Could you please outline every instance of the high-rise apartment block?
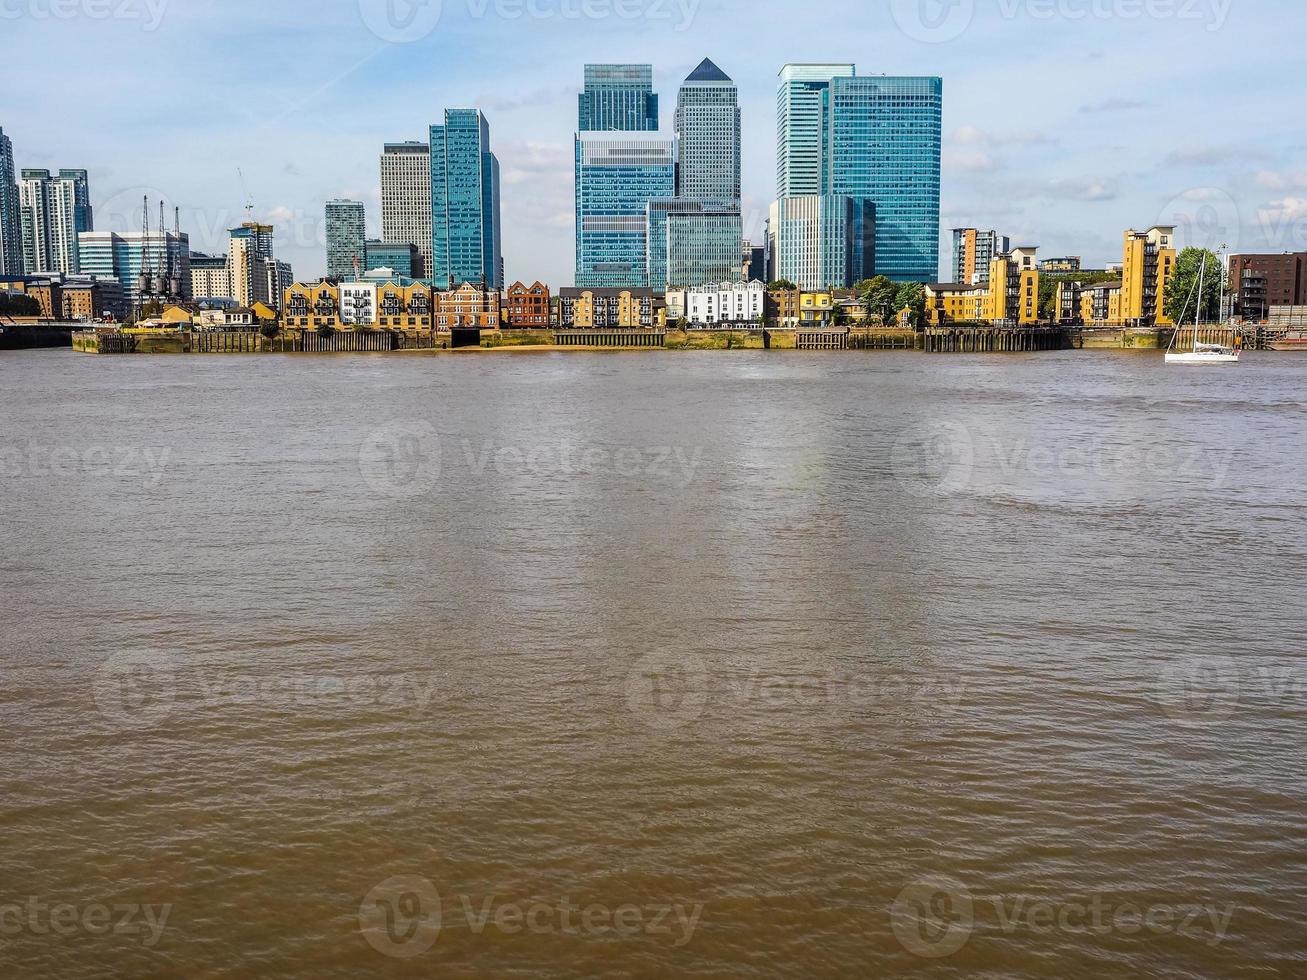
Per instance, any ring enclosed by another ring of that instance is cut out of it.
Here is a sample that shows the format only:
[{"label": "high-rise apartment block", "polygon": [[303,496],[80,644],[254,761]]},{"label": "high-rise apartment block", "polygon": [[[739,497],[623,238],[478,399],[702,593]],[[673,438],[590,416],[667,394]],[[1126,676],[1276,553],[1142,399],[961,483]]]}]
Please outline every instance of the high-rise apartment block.
[{"label": "high-rise apartment block", "polygon": [[413,271],[413,277],[420,278],[431,276],[433,252],[432,208],[433,188],[431,170],[432,153],[430,142],[411,141],[385,144],[381,159],[382,241],[395,245],[414,245],[419,249],[420,261]]},{"label": "high-rise apartment block", "polygon": [[249,307],[258,301],[279,310],[285,290],[294,282],[290,265],[276,259],[273,253],[273,226],[251,221],[230,230],[229,266],[234,299],[242,306]]},{"label": "high-rise apartment block", "polygon": [[341,199],[327,201],[325,208],[325,222],[328,277],[338,279],[357,276],[367,271],[366,230],[365,208],[362,202]]},{"label": "high-rise apartment block", "polygon": [[430,127],[432,258],[431,278],[435,284],[485,283],[489,287],[501,289],[504,283],[499,162],[491,150],[489,124],[479,109],[448,109],[443,124]]},{"label": "high-rise apartment block", "polygon": [[986,231],[973,228],[953,229],[953,263],[952,282],[967,285],[985,284],[989,282],[990,264],[994,258],[1011,250],[1010,239],[992,230]]},{"label": "high-rise apartment block", "polygon": [[0,274],[21,275],[24,270],[21,207],[11,140],[0,127]]},{"label": "high-rise apartment block", "polygon": [[94,230],[93,213],[90,198],[87,170],[63,169],[53,176],[49,170],[25,169],[21,173],[20,196],[20,220],[24,253],[23,260],[26,271],[30,273],[56,272],[70,274],[79,272],[78,235]]}]

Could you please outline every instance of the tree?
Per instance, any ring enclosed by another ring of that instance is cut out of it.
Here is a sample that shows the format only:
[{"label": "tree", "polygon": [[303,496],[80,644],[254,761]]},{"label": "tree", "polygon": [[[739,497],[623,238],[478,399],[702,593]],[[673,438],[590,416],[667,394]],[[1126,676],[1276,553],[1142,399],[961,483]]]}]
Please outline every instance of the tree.
[{"label": "tree", "polygon": [[895,304],[897,310],[909,309],[911,313],[911,326],[915,328],[924,321],[925,311],[925,289],[924,284],[915,282],[905,282],[899,286]]},{"label": "tree", "polygon": [[799,288],[796,284],[788,280],[778,279],[768,284],[768,290],[773,291],[785,290],[790,291]]},{"label": "tree", "polygon": [[836,300],[832,307],[831,318],[831,324],[834,326],[845,326],[848,320],[848,312],[844,305]]},{"label": "tree", "polygon": [[1085,286],[1121,279],[1120,273],[1094,272],[1041,273],[1039,280],[1039,315],[1042,320],[1052,321],[1058,312],[1055,308],[1057,286],[1061,283],[1078,282]]},{"label": "tree", "polygon": [[[1224,273],[1220,259],[1209,250],[1190,247],[1182,251],[1178,257],[1173,275],[1166,289],[1164,312],[1174,323],[1192,322],[1197,308],[1199,322],[1217,322],[1220,318],[1221,279]],[[1205,260],[1201,297],[1197,288]]]},{"label": "tree", "polygon": [[683,316],[675,318],[673,325],[676,330],[681,331],[685,331],[688,327],[689,324],[687,319]]},{"label": "tree", "polygon": [[32,317],[40,316],[41,311],[39,303],[36,298],[25,294],[0,292],[0,315]]},{"label": "tree", "polygon": [[323,324],[316,327],[315,330],[318,336],[324,338],[332,337],[336,333],[336,329],[329,325]]},{"label": "tree", "polygon": [[897,311],[896,304],[899,286],[885,276],[881,275],[865,282],[865,289],[862,293],[862,297],[870,316],[880,316],[883,322],[894,315]]},{"label": "tree", "polygon": [[260,331],[262,336],[270,340],[276,337],[280,332],[280,327],[274,322],[267,322],[261,326]]}]

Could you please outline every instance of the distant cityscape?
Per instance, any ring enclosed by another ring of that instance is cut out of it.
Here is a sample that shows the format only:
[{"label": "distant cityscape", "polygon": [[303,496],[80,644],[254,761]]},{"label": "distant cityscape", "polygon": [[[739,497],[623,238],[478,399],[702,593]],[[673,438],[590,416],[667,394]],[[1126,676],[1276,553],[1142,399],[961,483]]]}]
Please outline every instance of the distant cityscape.
[{"label": "distant cityscape", "polygon": [[[954,228],[948,281],[938,282],[943,85],[941,77],[860,75],[853,64],[788,64],[780,70],[776,101],[776,191],[761,243],[745,238],[741,185],[742,141],[739,90],[728,74],[706,57],[679,87],[670,132],[663,131],[651,64],[586,64],[574,133],[575,271],[572,284],[557,289],[530,277],[506,282],[499,166],[487,116],[478,108],[449,108],[422,139],[384,143],[380,156],[381,238],[368,238],[365,203],[341,198],[324,202],[326,277],[303,283],[275,253],[275,227],[253,217],[230,229],[226,255],[193,253],[176,205],[142,199],[140,230],[96,228],[87,169],[16,169],[11,138],[0,128],[0,296],[28,296],[46,319],[222,328],[274,322],[286,328],[426,330],[577,327],[665,328],[669,325],[789,327],[868,321],[918,327],[955,323],[1170,326],[1164,298],[1178,259],[1173,226],[1125,230],[1121,262],[1087,270],[1076,255],[1039,260],[1037,248],[988,229]],[[1307,306],[1307,254],[1230,256],[1231,312],[1262,320],[1273,307]],[[1057,280],[1054,289],[1041,288],[1040,275]]]}]

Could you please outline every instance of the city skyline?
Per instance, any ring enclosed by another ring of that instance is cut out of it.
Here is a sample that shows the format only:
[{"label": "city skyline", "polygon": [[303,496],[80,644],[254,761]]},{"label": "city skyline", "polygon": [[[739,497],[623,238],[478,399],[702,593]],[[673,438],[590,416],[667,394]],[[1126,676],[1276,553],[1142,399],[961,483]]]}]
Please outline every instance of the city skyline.
[{"label": "city skyline", "polygon": [[[168,8],[154,33],[137,23],[80,18],[53,24],[22,17],[5,21],[15,49],[0,71],[11,96],[0,124],[14,143],[15,169],[76,167],[88,169],[97,231],[139,231],[139,200],[145,192],[182,207],[182,224],[196,251],[223,252],[228,230],[244,220],[245,193],[235,169],[242,166],[258,220],[277,225],[278,250],[304,279],[326,273],[323,202],[341,196],[366,203],[368,238],[382,238],[378,155],[384,143],[422,136],[444,106],[474,105],[486,112],[503,169],[504,254],[508,278],[571,281],[572,148],[581,66],[595,60],[653,64],[653,91],[670,107],[679,83],[707,56],[739,86],[743,126],[744,237],[758,243],[775,188],[774,105],[777,72],[812,46],[821,25],[801,24],[781,38],[755,24],[781,8],[767,3],[750,5],[751,17],[732,19],[732,5],[704,2],[687,30],[654,19],[634,38],[627,20],[506,19],[447,4],[437,29],[408,43],[390,43],[371,30],[356,4],[333,12],[290,2],[262,18],[256,52],[292,35],[312,58],[261,61],[257,80],[195,90],[202,112],[184,123],[173,93],[162,93],[148,106],[105,108],[101,90],[33,83],[38,64],[93,37],[118,56],[105,60],[106,90],[140,85],[136,54],[201,37],[216,58],[254,36],[235,28],[204,34],[221,12],[211,4]],[[949,269],[950,227],[995,228],[1048,254],[1082,254],[1088,267],[1110,262],[1119,248],[1114,228],[1153,221],[1176,223],[1179,242],[1257,252],[1307,248],[1307,175],[1300,161],[1307,131],[1273,111],[1273,97],[1294,69],[1292,48],[1273,33],[1278,2],[1208,20],[1041,16],[1021,8],[1006,18],[979,10],[958,36],[923,40],[890,11],[836,3],[823,11],[840,29],[823,43],[823,60],[856,62],[864,74],[942,75],[946,83],[940,270]],[[1205,67],[1255,39],[1263,48],[1256,67],[1234,64],[1218,78]],[[1188,108],[1198,106],[1208,118],[1238,118],[1238,129],[1195,129]],[[279,93],[271,108],[242,101],[247,87]],[[310,62],[339,63],[340,76],[322,78],[307,70]],[[724,37],[747,41],[748,60],[731,55]],[[333,127],[313,125],[314,110],[330,105]],[[212,159],[194,149],[218,142],[224,149]],[[1240,133],[1257,133],[1256,146],[1242,146]],[[1024,88],[1031,107],[1023,112],[1017,97]],[[1187,57],[1167,62],[1181,44]]]}]

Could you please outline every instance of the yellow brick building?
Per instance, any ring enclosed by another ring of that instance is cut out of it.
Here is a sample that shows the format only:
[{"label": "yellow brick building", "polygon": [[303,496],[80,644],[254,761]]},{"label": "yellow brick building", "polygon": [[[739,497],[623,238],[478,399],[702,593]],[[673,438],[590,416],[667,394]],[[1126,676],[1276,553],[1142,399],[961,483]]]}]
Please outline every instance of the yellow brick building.
[{"label": "yellow brick building", "polygon": [[1124,324],[1138,326],[1173,326],[1172,322],[1164,313],[1167,288],[1175,270],[1177,257],[1173,226],[1156,226],[1144,232],[1126,230],[1124,237],[1122,291],[1119,316]]},{"label": "yellow brick building", "polygon": [[1039,273],[1036,247],[1021,247],[995,257],[990,263],[988,284],[946,283],[925,285],[925,322],[927,326],[941,326],[951,323],[1014,323],[1024,326],[1033,326],[1039,323]]}]

